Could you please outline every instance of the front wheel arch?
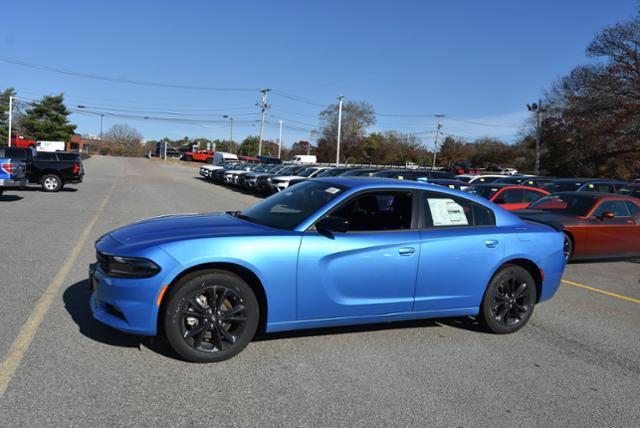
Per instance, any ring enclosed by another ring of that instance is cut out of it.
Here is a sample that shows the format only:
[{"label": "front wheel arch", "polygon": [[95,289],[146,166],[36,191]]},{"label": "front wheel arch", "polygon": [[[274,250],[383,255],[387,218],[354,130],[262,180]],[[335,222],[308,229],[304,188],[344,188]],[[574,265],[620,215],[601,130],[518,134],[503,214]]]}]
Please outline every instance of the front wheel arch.
[{"label": "front wheel arch", "polygon": [[255,273],[246,267],[233,263],[215,262],[193,266],[183,271],[174,278],[168,286],[163,295],[159,308],[157,323],[157,331],[160,332],[163,327],[162,315],[168,299],[166,299],[167,293],[175,284],[182,280],[187,276],[195,276],[203,271],[213,269],[230,272],[242,278],[252,289],[258,301],[260,317],[257,332],[262,333],[266,331],[268,308],[266,293],[261,281]]}]

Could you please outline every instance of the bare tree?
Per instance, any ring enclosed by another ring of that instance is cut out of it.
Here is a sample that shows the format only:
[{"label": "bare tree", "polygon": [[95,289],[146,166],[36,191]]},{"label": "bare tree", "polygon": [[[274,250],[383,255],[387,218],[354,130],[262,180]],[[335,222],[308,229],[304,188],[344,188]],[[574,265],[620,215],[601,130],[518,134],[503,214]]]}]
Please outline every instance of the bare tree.
[{"label": "bare tree", "polygon": [[142,143],[143,136],[135,129],[125,124],[115,124],[104,135],[103,140],[103,144],[107,145],[113,155],[136,156],[142,155],[144,150]]}]

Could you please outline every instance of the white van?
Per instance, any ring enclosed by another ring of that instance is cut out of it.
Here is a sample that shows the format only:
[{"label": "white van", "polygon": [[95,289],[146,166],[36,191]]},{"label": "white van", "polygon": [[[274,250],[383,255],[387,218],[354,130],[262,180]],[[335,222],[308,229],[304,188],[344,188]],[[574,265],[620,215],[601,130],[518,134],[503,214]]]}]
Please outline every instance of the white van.
[{"label": "white van", "polygon": [[215,152],[212,163],[213,165],[217,165],[219,166],[226,162],[233,161],[238,161],[238,158],[236,154],[234,154],[226,152]]},{"label": "white van", "polygon": [[313,164],[317,163],[317,157],[314,155],[296,155],[291,159],[291,163],[296,164],[304,165],[305,164]]},{"label": "white van", "polygon": [[65,142],[61,141],[36,141],[36,150],[40,152],[48,152],[65,151]]}]

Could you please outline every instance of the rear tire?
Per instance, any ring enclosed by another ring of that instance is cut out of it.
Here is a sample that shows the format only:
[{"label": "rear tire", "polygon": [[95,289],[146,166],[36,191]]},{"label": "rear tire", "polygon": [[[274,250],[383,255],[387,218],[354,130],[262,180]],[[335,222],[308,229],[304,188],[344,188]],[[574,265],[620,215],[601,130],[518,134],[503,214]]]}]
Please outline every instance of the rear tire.
[{"label": "rear tire", "polygon": [[251,288],[243,279],[232,273],[220,270],[206,270],[183,278],[171,289],[164,310],[164,330],[168,341],[173,349],[187,361],[199,363],[219,362],[231,358],[243,350],[253,338],[257,330],[259,319],[259,307],[256,296]]},{"label": "rear tire", "polygon": [[47,174],[42,177],[41,182],[41,186],[43,191],[48,192],[57,192],[61,190],[63,186],[63,183],[59,176],[55,174]]},{"label": "rear tire", "polygon": [[527,270],[517,265],[507,264],[496,273],[490,282],[485,293],[480,309],[479,320],[486,330],[495,334],[506,334],[515,332],[524,326],[532,316],[537,296],[535,281]]}]

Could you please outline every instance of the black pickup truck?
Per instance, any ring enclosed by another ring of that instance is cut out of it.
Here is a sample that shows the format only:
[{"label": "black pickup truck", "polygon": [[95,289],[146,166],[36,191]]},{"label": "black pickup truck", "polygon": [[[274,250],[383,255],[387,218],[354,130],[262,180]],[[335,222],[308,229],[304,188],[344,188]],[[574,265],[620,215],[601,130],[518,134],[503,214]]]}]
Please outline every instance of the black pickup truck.
[{"label": "black pickup truck", "polygon": [[68,152],[37,152],[31,148],[2,147],[6,156],[14,160],[24,162],[26,169],[26,178],[29,183],[39,183],[45,192],[56,192],[61,190],[65,184],[72,183],[78,183],[83,181],[84,171],[83,163],[78,153]]}]

